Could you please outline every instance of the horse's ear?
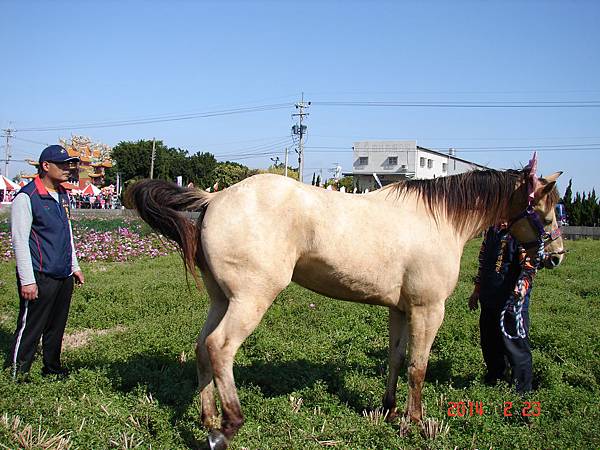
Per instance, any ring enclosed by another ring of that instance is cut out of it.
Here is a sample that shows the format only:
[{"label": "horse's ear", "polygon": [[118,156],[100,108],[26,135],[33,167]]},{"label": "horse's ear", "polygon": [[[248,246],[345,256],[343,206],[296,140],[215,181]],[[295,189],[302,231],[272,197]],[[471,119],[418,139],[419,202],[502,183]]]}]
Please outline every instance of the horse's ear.
[{"label": "horse's ear", "polygon": [[560,176],[564,172],[561,171],[557,172],[556,172],[548,176],[539,179],[541,180],[543,184],[544,182],[544,181],[549,183],[551,182],[555,182]]},{"label": "horse's ear", "polygon": [[555,188],[556,182],[557,181],[551,181],[544,185],[540,183],[538,188],[535,193],[535,200],[539,200],[549,194]]}]

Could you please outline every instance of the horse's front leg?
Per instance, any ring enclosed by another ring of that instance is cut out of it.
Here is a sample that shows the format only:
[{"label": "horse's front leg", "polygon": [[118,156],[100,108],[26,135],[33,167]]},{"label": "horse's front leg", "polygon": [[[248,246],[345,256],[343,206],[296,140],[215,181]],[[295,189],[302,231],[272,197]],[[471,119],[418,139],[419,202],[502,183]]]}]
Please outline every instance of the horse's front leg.
[{"label": "horse's front leg", "polygon": [[388,352],[389,370],[388,379],[386,391],[383,400],[383,406],[384,412],[387,412],[387,420],[391,421],[397,416],[396,399],[397,383],[400,371],[405,359],[407,340],[408,342],[408,324],[405,312],[391,307],[389,310],[389,354]]},{"label": "horse's front leg", "polygon": [[406,413],[412,421],[419,422],[422,418],[422,390],[431,346],[444,317],[444,301],[440,301],[435,304],[426,306],[417,306],[413,307],[410,313],[409,326],[409,359],[408,376],[409,388]]}]

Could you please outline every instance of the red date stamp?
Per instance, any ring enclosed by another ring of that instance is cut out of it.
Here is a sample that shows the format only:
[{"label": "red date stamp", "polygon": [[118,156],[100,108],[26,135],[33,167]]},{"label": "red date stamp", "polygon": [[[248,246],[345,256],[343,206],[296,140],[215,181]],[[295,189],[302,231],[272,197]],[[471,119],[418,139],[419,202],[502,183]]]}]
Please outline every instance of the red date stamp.
[{"label": "red date stamp", "polygon": [[[504,401],[502,407],[501,412],[504,417],[518,416],[519,415],[523,417],[537,417],[541,415],[541,402],[537,401],[524,401],[519,404],[509,401]],[[484,403],[480,401],[472,401],[468,401],[448,402],[448,408],[447,413],[448,417],[471,417],[476,415],[483,416],[486,412]]]},{"label": "red date stamp", "polygon": [[462,417],[467,416],[480,415],[480,416],[484,414],[484,406],[483,402],[475,401],[476,402],[470,401],[467,402],[463,401],[457,402],[448,402],[448,417]]}]

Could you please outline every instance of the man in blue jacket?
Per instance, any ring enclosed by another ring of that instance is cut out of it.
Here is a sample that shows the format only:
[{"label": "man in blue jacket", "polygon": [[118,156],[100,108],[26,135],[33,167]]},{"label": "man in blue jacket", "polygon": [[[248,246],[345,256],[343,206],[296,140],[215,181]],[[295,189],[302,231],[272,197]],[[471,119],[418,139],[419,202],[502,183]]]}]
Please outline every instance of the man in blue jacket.
[{"label": "man in blue jacket", "polygon": [[20,308],[13,342],[7,363],[12,369],[13,377],[27,377],[39,342],[42,337],[43,363],[42,375],[68,376],[68,371],[62,366],[60,358],[63,337],[70,305],[74,281],[83,284],[84,278],[76,257],[71,229],[69,195],[60,184],[68,180],[71,166],[80,160],[75,157],[71,157],[62,146],[52,145],[43,150],[39,159],[38,176],[19,191],[12,204],[11,211],[11,223],[12,241],[17,267],[17,284],[20,301]]},{"label": "man in blue jacket", "polygon": [[529,316],[528,312],[529,298],[532,287],[532,280],[535,270],[529,258],[509,232],[505,224],[488,229],[481,247],[479,258],[479,269],[473,293],[468,301],[471,310],[477,309],[477,303],[481,303],[480,328],[480,339],[482,351],[487,370],[484,380],[487,384],[494,384],[505,377],[508,362],[512,372],[511,379],[518,393],[524,393],[532,390],[532,358],[529,340]]}]

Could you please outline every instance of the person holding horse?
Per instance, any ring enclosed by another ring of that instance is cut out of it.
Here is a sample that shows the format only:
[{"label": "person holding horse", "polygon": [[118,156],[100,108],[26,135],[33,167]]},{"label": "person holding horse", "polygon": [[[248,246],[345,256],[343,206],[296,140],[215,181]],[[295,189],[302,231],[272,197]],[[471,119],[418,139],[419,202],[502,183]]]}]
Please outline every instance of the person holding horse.
[{"label": "person holding horse", "polygon": [[506,221],[498,226],[490,227],[487,231],[479,252],[479,268],[473,292],[469,300],[469,308],[474,311],[481,303],[480,326],[480,342],[487,371],[483,379],[486,384],[495,385],[499,380],[504,379],[507,369],[506,359],[512,371],[511,381],[515,384],[517,392],[523,393],[532,390],[532,355],[528,336],[529,322],[528,307],[535,267],[523,248],[510,233]]},{"label": "person holding horse", "polygon": [[12,346],[6,365],[12,368],[13,378],[27,378],[41,336],[42,340],[43,358],[42,375],[66,377],[69,373],[61,364],[60,357],[63,337],[70,305],[74,282],[83,283],[84,277],[76,258],[71,226],[69,196],[61,184],[69,179],[70,165],[80,159],[71,157],[62,146],[52,145],[43,150],[39,159],[39,174],[27,185],[22,188],[12,204],[11,213],[12,242],[16,258],[17,280],[20,308]]}]

